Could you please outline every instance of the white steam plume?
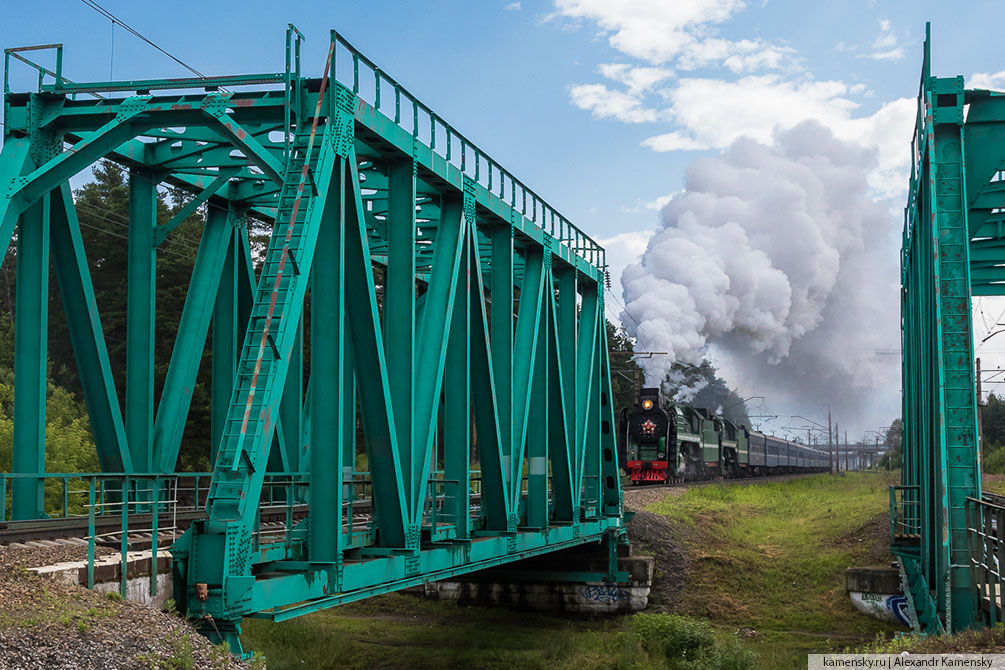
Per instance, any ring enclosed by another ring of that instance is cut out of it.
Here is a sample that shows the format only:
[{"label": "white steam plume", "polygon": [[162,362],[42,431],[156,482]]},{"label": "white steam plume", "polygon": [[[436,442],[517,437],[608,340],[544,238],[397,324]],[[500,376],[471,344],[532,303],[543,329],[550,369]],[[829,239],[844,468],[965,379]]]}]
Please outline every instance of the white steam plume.
[{"label": "white steam plume", "polygon": [[[698,159],[688,168],[684,188],[662,209],[662,228],[654,234],[639,262],[626,268],[622,276],[626,311],[621,318],[629,333],[637,338],[637,350],[670,353],[641,360],[650,386],[660,384],[675,361],[697,363],[711,350],[728,379],[742,390],[772,396],[791,407],[810,407],[826,401],[850,412],[860,409],[865,394],[890,385],[897,392],[898,357],[876,355],[898,345],[899,306],[897,300],[896,254],[891,243],[899,227],[888,208],[868,198],[866,176],[876,159],[871,151],[841,141],[816,122],[806,122],[776,135],[773,146],[740,138],[719,157]],[[887,402],[883,412],[896,411],[895,403]]]},{"label": "white steam plume", "polygon": [[[674,390],[673,400],[682,403],[688,403],[692,401],[698,393],[708,386],[708,380],[704,378],[699,378],[689,382],[684,373],[676,370],[669,370],[667,374],[665,386],[669,387]],[[654,382],[653,386],[659,385]]]}]

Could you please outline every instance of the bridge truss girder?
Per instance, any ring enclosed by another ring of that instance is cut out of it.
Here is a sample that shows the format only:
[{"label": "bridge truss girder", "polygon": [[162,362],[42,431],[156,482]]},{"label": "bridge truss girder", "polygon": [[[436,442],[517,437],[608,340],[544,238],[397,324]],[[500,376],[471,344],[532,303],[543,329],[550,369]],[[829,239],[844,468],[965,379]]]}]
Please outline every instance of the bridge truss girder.
[{"label": "bridge truss girder", "polygon": [[981,482],[971,298],[976,295],[1005,295],[1005,245],[1001,223],[1005,191],[1000,188],[1005,161],[1005,96],[999,93],[965,89],[963,77],[939,78],[930,73],[930,43],[927,36],[914,141],[914,159],[901,254],[904,435],[902,481],[894,513],[909,519],[910,532],[893,541],[893,551],[901,559],[920,630],[927,633],[959,630],[977,626],[977,594],[972,583],[967,514],[968,499],[981,499]]},{"label": "bridge truss girder", "polygon": [[[238,649],[241,617],[283,619],[363,597],[589,542],[623,542],[622,503],[617,466],[603,302],[603,250],[334,33],[322,79],[299,77],[299,65],[282,75],[228,77],[225,84],[242,92],[197,91],[208,82],[168,80],[78,85],[59,80],[32,94],[9,94],[0,175],[0,244],[18,237],[14,467],[22,475],[44,472],[46,288],[51,251],[102,469],[130,473],[174,472],[198,367],[205,347],[212,348],[213,477],[203,522],[196,523],[174,547],[177,603],[193,618],[213,618],[213,636]],[[67,179],[101,158],[115,161],[129,169],[128,304],[125,406],[120,408]],[[178,223],[204,204],[208,211],[160,402],[154,406],[153,380],[155,251]],[[290,498],[309,502],[309,515],[278,542],[264,542],[256,519],[267,473],[288,475]],[[361,427],[374,518],[363,529],[347,515],[355,478],[357,420]],[[41,482],[26,475],[15,481],[13,518],[33,518],[41,513]],[[194,199],[169,222],[157,222],[155,198],[159,182],[185,189]],[[264,257],[253,256],[246,226],[250,216],[270,221],[274,227]],[[368,68],[377,81],[375,101],[361,98],[358,74]],[[352,63],[352,86],[338,81],[338,53]],[[75,94],[129,92],[135,95],[78,101]],[[394,116],[385,115],[381,87],[394,91]],[[282,90],[243,90],[250,85],[280,82]],[[419,128],[420,112],[429,119],[429,133]]]}]

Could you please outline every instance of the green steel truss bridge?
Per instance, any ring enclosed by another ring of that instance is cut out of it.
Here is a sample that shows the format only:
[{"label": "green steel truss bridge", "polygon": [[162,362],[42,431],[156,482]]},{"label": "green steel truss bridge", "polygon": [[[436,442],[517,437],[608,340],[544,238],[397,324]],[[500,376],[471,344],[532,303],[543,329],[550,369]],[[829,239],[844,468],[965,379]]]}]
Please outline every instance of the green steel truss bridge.
[{"label": "green steel truss bridge", "polygon": [[[204,514],[173,547],[176,601],[190,617],[211,622],[209,636],[239,650],[240,621],[247,615],[282,620],[345,602],[581,544],[603,542],[610,561],[624,536],[603,305],[604,249],[333,31],[321,78],[301,75],[299,30],[289,26],[285,72],[208,78],[79,83],[63,78],[61,45],[5,50],[4,144],[0,158],[0,240],[6,246],[16,233],[16,370],[12,517],[26,520],[42,515],[48,279],[51,265],[61,295],[102,471],[137,476],[128,494],[134,507],[159,505],[161,492],[149,477],[174,473],[201,354],[212,348],[212,475]],[[120,408],[68,179],[102,159],[128,169],[129,221],[122,257],[128,268],[125,404]],[[155,251],[177,224],[202,206],[208,212],[160,402],[154,403],[154,288],[158,261]],[[287,502],[309,502],[308,516],[271,543],[257,531],[258,506],[275,474],[288,474]],[[373,508],[367,524],[347,517],[347,500],[361,484],[353,475],[358,429],[369,466],[362,484]],[[155,193],[162,183],[191,194],[191,202],[169,222],[157,222]],[[36,68],[40,85],[35,93],[10,92],[6,74],[14,66]],[[246,225],[254,218],[272,225],[267,251],[254,257]],[[36,49],[55,50],[55,70],[37,64]]]},{"label": "green steel truss bridge", "polygon": [[949,632],[1002,621],[1002,571],[1005,567],[1005,551],[998,536],[1005,523],[1005,508],[982,498],[971,296],[1005,296],[1005,93],[966,89],[963,77],[936,77],[931,74],[930,40],[926,37],[915,132],[912,143],[913,163],[901,254],[904,435],[902,485],[891,489],[891,546],[901,565],[908,598],[916,614],[918,630],[925,633]]}]

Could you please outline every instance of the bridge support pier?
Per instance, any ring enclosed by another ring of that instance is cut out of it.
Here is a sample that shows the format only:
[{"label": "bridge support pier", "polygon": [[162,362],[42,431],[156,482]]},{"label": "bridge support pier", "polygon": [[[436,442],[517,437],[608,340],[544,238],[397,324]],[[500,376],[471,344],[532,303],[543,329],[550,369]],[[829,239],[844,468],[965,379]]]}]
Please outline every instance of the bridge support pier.
[{"label": "bridge support pier", "polygon": [[462,604],[500,606],[526,610],[584,614],[622,614],[642,611],[646,608],[654,572],[654,560],[647,556],[632,556],[629,545],[618,545],[611,552],[610,539],[598,544],[583,545],[549,555],[530,558],[503,566],[466,575],[461,579],[444,580],[425,584],[422,591],[427,598],[456,601]]}]

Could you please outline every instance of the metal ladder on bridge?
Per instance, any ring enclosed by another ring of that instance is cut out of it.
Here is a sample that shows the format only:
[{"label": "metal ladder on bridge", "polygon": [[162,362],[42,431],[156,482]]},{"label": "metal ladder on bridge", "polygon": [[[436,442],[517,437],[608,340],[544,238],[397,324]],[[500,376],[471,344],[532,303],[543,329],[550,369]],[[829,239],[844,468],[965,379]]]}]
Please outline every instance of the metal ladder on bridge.
[{"label": "metal ladder on bridge", "polygon": [[239,358],[232,397],[218,453],[207,511],[212,518],[239,520],[244,504],[256,505],[258,501],[246,501],[251,474],[265,469],[288,361],[284,343],[290,341],[301,317],[303,298],[317,234],[317,225],[310,225],[315,206],[324,204],[318,197],[316,177],[322,156],[331,144],[317,136],[329,132],[327,125],[321,130],[315,122],[308,131],[297,135],[280,194],[276,222],[259,279],[249,322]]}]

